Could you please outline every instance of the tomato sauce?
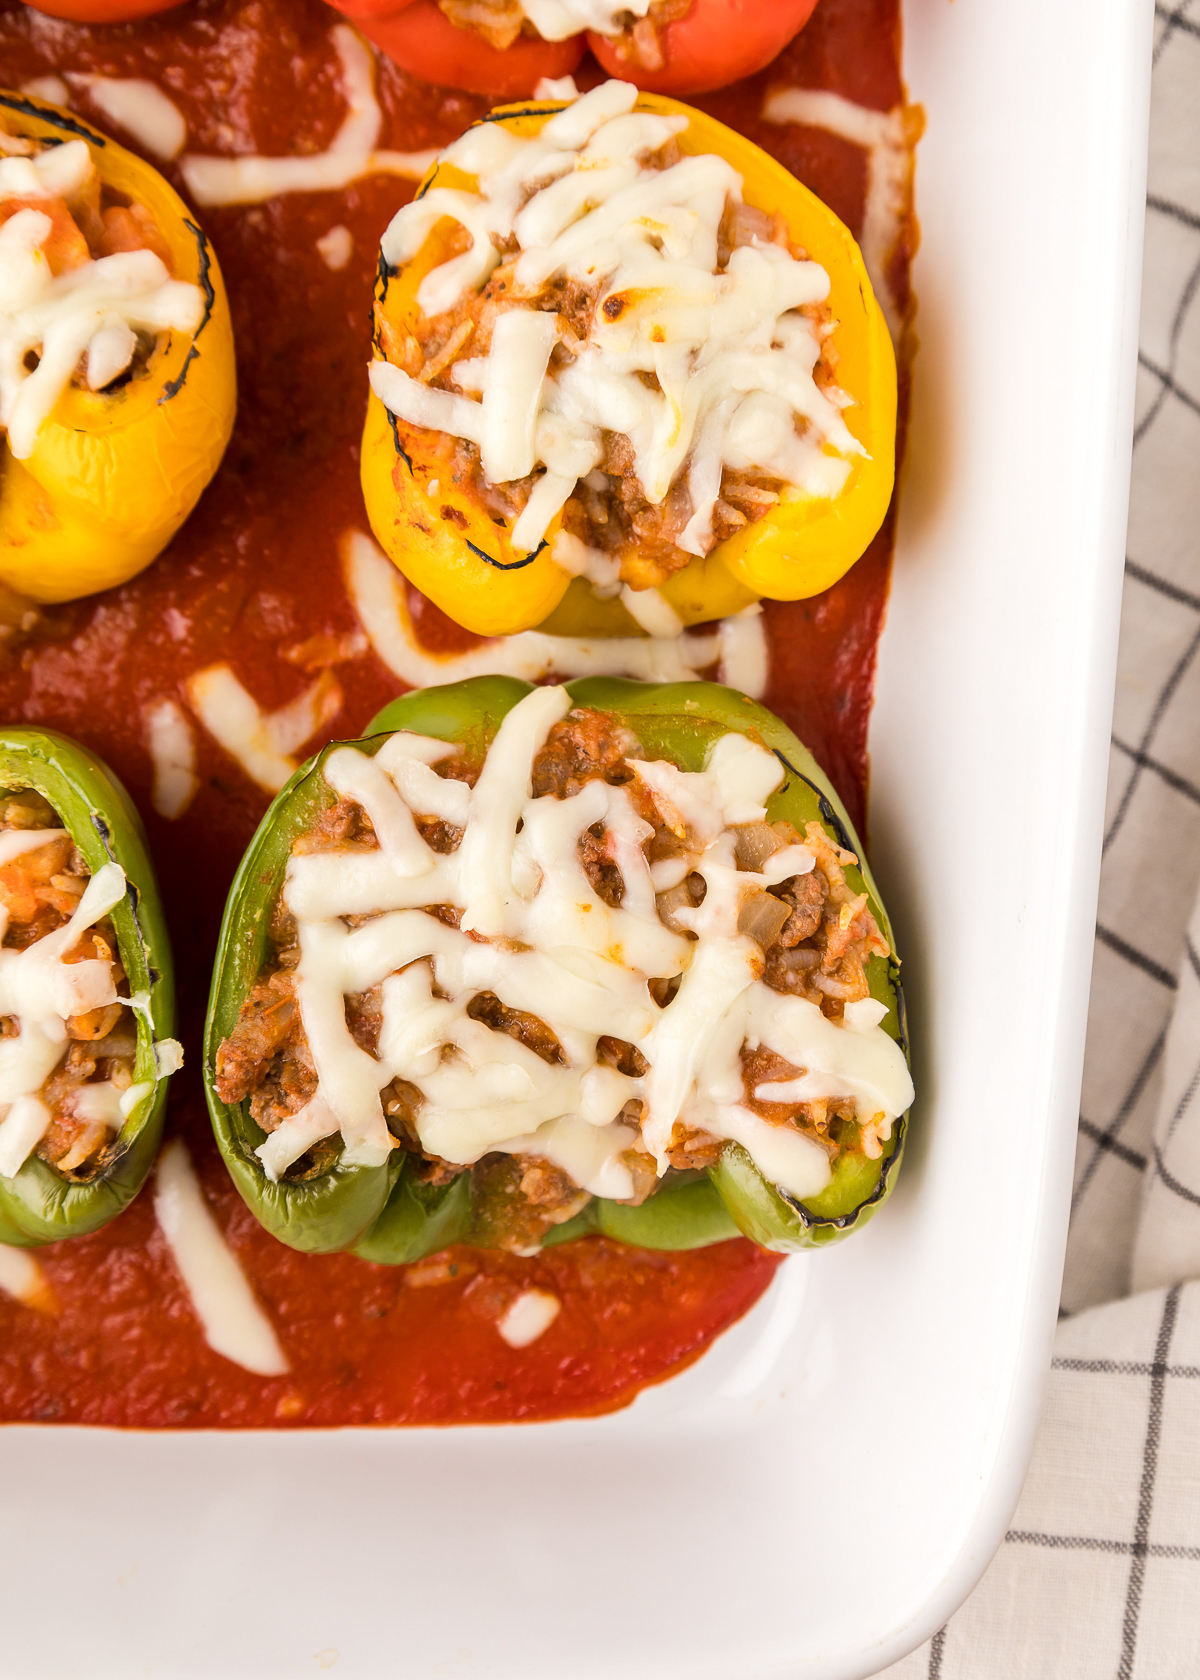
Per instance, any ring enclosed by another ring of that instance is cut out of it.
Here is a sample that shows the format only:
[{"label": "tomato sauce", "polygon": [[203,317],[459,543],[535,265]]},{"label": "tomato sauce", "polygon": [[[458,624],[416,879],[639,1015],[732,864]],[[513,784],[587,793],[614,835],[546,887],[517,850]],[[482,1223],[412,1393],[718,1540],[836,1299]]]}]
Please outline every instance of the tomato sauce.
[{"label": "tomato sauce", "polygon": [[[37,1251],[59,1310],[42,1313],[0,1295],[0,1419],[170,1428],[508,1421],[609,1411],[693,1359],[763,1293],[778,1262],[742,1240],[683,1255],[651,1254],[592,1238],[528,1259],[464,1249],[404,1269],[295,1253],[263,1232],[228,1180],[210,1135],[199,1071],[204,1006],[224,894],[268,798],[202,729],[197,729],[199,793],[174,823],[154,813],[143,712],[157,699],[183,697],[188,674],[226,660],[265,711],[292,700],[331,656],[340,709],[305,749],[355,734],[403,685],[352,637],[359,627],[342,583],[338,546],[345,531],[367,528],[358,481],[358,441],[365,409],[372,278],[380,234],[412,185],[379,175],[342,190],[200,212],[228,284],[238,351],[239,418],[223,467],[165,556],[124,588],[44,612],[31,632],[0,655],[0,717],[60,728],[101,754],[125,781],[145,818],[174,941],[186,1066],[173,1082],[168,1128],[187,1137],[211,1207],[277,1328],[293,1369],[286,1378],[256,1378],[209,1350],[156,1223],[149,1192],[99,1234]],[[323,150],[345,115],[330,29],[340,18],[316,0],[201,0],[139,23],[97,29],[67,23],[0,2],[0,82],[79,72],[156,80],[186,117],[192,152],[280,154]],[[860,823],[865,813],[867,723],[891,557],[890,520],[864,559],[823,597],[767,607],[772,676],[767,702],[811,745]],[[830,89],[877,110],[901,102],[897,0],[821,0],[812,22],[769,73],[697,101],[771,150],[858,231],[867,181],[862,151],[820,130],[770,127],[758,118],[767,79]],[[426,86],[381,59],[376,90],[385,116],[381,146],[410,150],[445,144],[486,108],[485,99]],[[529,1286],[548,1289],[563,1302],[559,1317],[531,1347],[510,1351],[495,1326],[515,1296]],[[474,640],[414,594],[413,621],[430,650],[465,647]],[[315,243],[339,224],[354,238],[350,263],[333,273]],[[901,303],[907,294],[907,251],[895,264]]]}]

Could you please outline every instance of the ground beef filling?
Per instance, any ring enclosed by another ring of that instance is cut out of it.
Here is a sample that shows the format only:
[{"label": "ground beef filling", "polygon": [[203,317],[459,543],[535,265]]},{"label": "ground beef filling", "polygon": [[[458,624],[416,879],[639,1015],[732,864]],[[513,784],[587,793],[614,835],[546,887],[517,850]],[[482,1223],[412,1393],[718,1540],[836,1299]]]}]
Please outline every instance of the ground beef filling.
[{"label": "ground beef filling", "polygon": [[[817,858],[812,873],[790,879],[750,900],[753,925],[763,930],[763,979],[776,990],[803,997],[836,1021],[848,1003],[869,996],[866,962],[891,952],[869,909],[867,895],[852,893],[844,872],[857,859],[831,844],[820,822],[809,822],[803,835],[787,822],[751,825],[736,831],[739,866],[754,869],[781,847],[802,842]],[[298,959],[294,926],[287,912],[278,908],[272,927],[272,954],[217,1055],[216,1090],[225,1103],[247,1101],[256,1124],[268,1133],[310,1101],[318,1084],[295,1003],[292,973]],[[560,1168],[538,1157],[490,1154],[470,1169],[429,1156],[421,1148],[417,1124],[422,1097],[418,1087],[397,1079],[382,1092],[383,1109],[396,1144],[411,1154],[418,1182],[442,1184],[469,1170],[478,1226],[492,1244],[522,1252],[536,1247],[543,1234],[581,1211],[590,1198]],[[627,760],[644,756],[633,734],[609,714],[578,707],[552,728],[532,767],[534,796],[569,797],[595,778],[626,787],[634,781]],[[762,1103],[753,1094],[759,1084],[796,1078],[801,1071],[770,1051],[743,1052],[745,1104],[768,1122],[801,1129],[835,1160],[847,1152],[877,1158],[882,1149],[877,1123],[861,1125],[850,1102]],[[549,1064],[565,1059],[558,1038],[544,1022],[483,991],[467,1006],[470,1016],[519,1040]],[[328,808],[293,848],[298,852],[375,846],[373,831],[362,809],[344,798]],[[579,841],[579,857],[598,896],[613,906],[620,904],[624,886],[602,831],[588,830]],[[677,1122],[669,1151],[671,1166],[680,1171],[703,1169],[716,1161],[724,1142]],[[360,1046],[374,1054],[380,1025],[380,991],[346,998],[346,1021]],[[647,795],[638,808],[655,833],[643,846],[649,862],[679,856],[687,841],[663,825]],[[635,1045],[605,1036],[597,1044],[597,1060],[635,1079],[646,1073],[646,1060]],[[659,915],[669,927],[676,909],[702,901],[705,881],[693,872],[680,886],[658,895]],[[636,1206],[660,1186],[652,1157],[635,1148],[623,1157],[633,1174]],[[324,1171],[336,1157],[341,1143],[332,1138],[313,1147],[287,1176],[300,1179]],[[457,759],[437,767],[440,774],[474,782],[479,766]],[[651,980],[650,991],[664,1008],[678,990],[678,977]],[[636,1126],[643,1106],[635,1098],[621,1117]],[[435,849],[455,850],[459,839]]]},{"label": "ground beef filling", "polygon": [[[75,1112],[78,1093],[85,1085],[110,1081],[121,1091],[133,1084],[137,1033],[129,1011],[117,1002],[67,1020],[68,1044],[62,1059],[38,1093],[52,1114],[51,1124],[35,1149],[40,1158],[75,1180],[91,1178],[103,1164],[114,1134],[103,1123],[82,1118]],[[69,835],[64,835],[0,868],[0,902],[9,917],[2,944],[7,949],[24,950],[61,927],[74,914],[91,874]],[[47,801],[34,791],[0,794],[0,831],[61,827],[60,818]],[[110,962],[118,994],[128,996],[128,987],[111,921],[105,917],[84,935],[65,959],[68,963],[99,958]],[[15,1037],[20,1029],[16,1018],[0,1017],[0,1037]]]},{"label": "ground beef filling", "polygon": [[[400,336],[385,319],[380,321],[379,338],[388,360],[422,383],[460,394],[452,368],[461,359],[488,356],[496,317],[515,306],[556,312],[559,336],[551,355],[550,370],[560,369],[584,348],[603,287],[560,276],[534,292],[520,291],[515,279],[517,244],[512,237],[499,243],[503,258],[481,292],[462,297],[451,310],[433,317],[420,316],[412,333]],[[633,448],[624,434],[603,432],[605,455],[602,465],[581,481],[563,508],[563,529],[587,545],[619,559],[621,579],[635,589],[657,587],[696,558],[677,544],[693,512],[684,469],[661,504],[648,502],[636,471]],[[477,444],[446,434],[432,434],[439,439],[429,457],[439,460],[439,474],[470,494],[495,520],[516,519],[525,507],[539,474],[496,486],[485,477]],[[712,522],[712,546],[767,515],[787,488],[783,481],[761,472],[725,468]],[[779,244],[798,257],[805,255],[791,242],[782,214],[770,215],[748,204],[729,202],[721,227],[718,248],[718,272],[724,271],[732,250],[757,239]],[[827,304],[803,306],[798,312],[812,321],[822,343],[813,378],[821,389],[833,384],[838,356],[831,337],[833,321]],[[648,167],[668,167],[682,156],[674,140],[646,162]],[[446,256],[468,248],[468,236],[460,229],[448,240]],[[608,297],[604,308],[619,307],[619,297]],[[659,389],[654,375],[644,375],[651,388]],[[446,505],[442,517],[452,518],[455,510]]]}]

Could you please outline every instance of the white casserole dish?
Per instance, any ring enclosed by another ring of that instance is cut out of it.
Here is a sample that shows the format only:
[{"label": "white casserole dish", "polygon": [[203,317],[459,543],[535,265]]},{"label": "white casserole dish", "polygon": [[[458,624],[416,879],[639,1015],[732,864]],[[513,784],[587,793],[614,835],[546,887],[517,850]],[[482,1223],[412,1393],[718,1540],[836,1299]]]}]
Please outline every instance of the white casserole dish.
[{"label": "white casserole dish", "polygon": [[692,1370],[608,1419],[485,1430],[182,1435],[11,1428],[0,1434],[4,1619],[0,1674],[18,1680],[262,1680],[315,1674],[412,1680],[754,1680],[767,1675],[842,1680],[873,1673],[935,1631],[972,1587],[1001,1538],[1025,1474],[1055,1317],[1074,1144],[1125,526],[1148,94],[1149,0],[1011,0],[1004,6],[913,0],[906,10],[906,78],[929,118],[918,161],[920,356],[898,558],[874,721],[873,858],[905,950],[920,1099],[909,1160],[893,1201],[870,1229],[834,1251],[788,1262],[766,1299]]}]

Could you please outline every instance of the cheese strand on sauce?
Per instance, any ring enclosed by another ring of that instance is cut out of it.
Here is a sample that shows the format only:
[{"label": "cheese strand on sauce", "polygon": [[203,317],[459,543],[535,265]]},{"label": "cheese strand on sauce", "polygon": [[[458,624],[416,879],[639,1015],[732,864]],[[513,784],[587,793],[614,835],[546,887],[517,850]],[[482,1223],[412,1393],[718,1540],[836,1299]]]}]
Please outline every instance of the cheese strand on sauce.
[{"label": "cheese strand on sauce", "polygon": [[533,24],[543,40],[559,41],[588,30],[613,37],[622,31],[626,14],[638,19],[646,17],[653,0],[519,0],[518,11]]},{"label": "cheese strand on sauce", "polygon": [[372,174],[393,174],[416,181],[421,179],[437,155],[430,150],[408,153],[375,149],[384,119],[374,88],[374,61],[368,47],[349,25],[339,23],[329,32],[341,65],[341,84],[349,110],[325,152],[273,157],[253,155],[228,158],[187,153],[178,164],[192,197],[201,205],[256,204],[280,195],[340,190]]},{"label": "cheese strand on sauce", "polygon": [[[342,541],[343,571],[349,595],[373,649],[387,668],[413,688],[445,683],[485,674],[508,674],[536,683],[553,674],[563,677],[614,675],[655,682],[689,681],[716,663],[719,680],[757,699],[767,690],[768,656],[762,609],[757,603],[718,623],[715,633],[581,638],[527,631],[486,642],[466,652],[449,655],[429,652],[420,642],[409,611],[403,577],[367,534],[350,530]],[[555,540],[554,559],[559,560],[559,542]],[[639,591],[640,599],[657,592]]]},{"label": "cheese strand on sauce", "polygon": [[184,1283],[208,1345],[225,1358],[260,1376],[283,1375],[291,1368],[274,1329],[206,1203],[185,1144],[177,1138],[164,1147],[156,1165],[154,1200],[155,1214]]}]

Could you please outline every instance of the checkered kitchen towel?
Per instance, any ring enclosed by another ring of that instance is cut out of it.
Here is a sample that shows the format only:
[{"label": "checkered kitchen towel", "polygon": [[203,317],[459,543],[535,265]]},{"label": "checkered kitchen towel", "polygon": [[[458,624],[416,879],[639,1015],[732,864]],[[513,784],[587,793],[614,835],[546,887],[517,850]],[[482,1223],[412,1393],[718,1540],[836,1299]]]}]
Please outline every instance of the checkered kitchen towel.
[{"label": "checkered kitchen towel", "polygon": [[897,1680],[1200,1680],[1200,254],[1200,0],[1156,8],[1149,185],[1132,500],[1095,961],[1071,1229],[1051,1386],[1029,1477],[1005,1543],[972,1597],[930,1643],[885,1673]]}]

